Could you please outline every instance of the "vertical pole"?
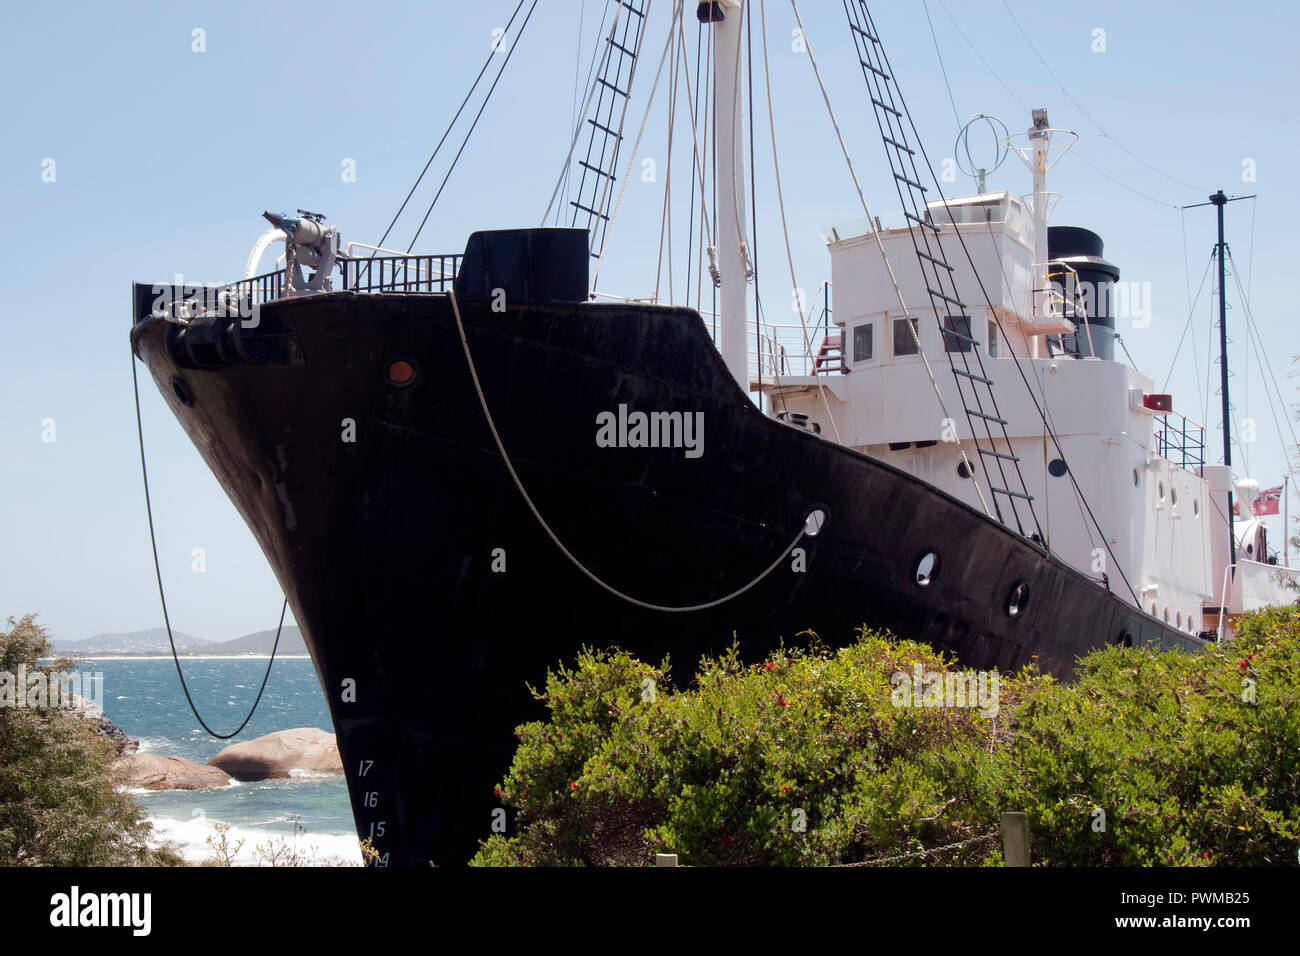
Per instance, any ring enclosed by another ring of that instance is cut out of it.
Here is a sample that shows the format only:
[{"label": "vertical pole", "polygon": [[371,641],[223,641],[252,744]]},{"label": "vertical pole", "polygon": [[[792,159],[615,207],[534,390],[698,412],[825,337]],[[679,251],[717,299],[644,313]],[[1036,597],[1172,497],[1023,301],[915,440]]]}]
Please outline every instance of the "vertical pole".
[{"label": "vertical pole", "polygon": [[1023,812],[1005,812],[1000,815],[1000,824],[1004,853],[1004,865],[1008,867],[1030,867],[1029,835],[1027,814]]},{"label": "vertical pole", "polygon": [[1032,167],[1034,195],[1033,210],[1035,228],[1034,233],[1034,319],[1038,320],[1051,312],[1050,283],[1048,276],[1048,217],[1047,212],[1048,198],[1046,186],[1047,172],[1047,158],[1051,143],[1051,134],[1042,129],[1030,129],[1029,135],[1033,148],[1033,163]]},{"label": "vertical pole", "polygon": [[1289,568],[1289,511],[1288,507],[1289,491],[1289,475],[1284,476],[1283,509],[1284,524],[1283,533],[1283,563],[1284,567]]},{"label": "vertical pole", "polygon": [[741,388],[748,391],[747,318],[747,253],[745,187],[747,176],[745,159],[744,100],[741,80],[742,0],[720,0],[701,9],[713,8],[713,15],[722,17],[712,22],[715,66],[714,101],[716,155],[718,159],[717,194],[717,224],[719,268],[721,276],[719,311],[719,342],[722,358]]},{"label": "vertical pole", "polygon": [[1227,516],[1229,536],[1230,565],[1236,565],[1237,558],[1233,520],[1233,496],[1231,476],[1230,417],[1226,321],[1226,247],[1224,231],[1224,208],[1228,199],[1221,189],[1208,200],[1217,208],[1218,230],[1217,254],[1219,262],[1219,284],[1220,338],[1221,406],[1223,437],[1223,457],[1225,466],[1229,468],[1229,476],[1227,496]]}]

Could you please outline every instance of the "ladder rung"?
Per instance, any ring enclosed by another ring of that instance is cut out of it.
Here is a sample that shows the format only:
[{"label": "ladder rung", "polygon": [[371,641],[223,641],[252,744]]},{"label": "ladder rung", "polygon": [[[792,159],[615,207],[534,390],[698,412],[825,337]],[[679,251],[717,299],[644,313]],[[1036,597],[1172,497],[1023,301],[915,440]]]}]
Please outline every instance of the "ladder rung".
[{"label": "ladder rung", "polygon": [[914,151],[908,147],[898,142],[887,136],[883,137],[885,142],[913,156],[915,155]]},{"label": "ladder rung", "polygon": [[599,217],[605,221],[609,221],[609,216],[601,213],[576,201],[571,201],[570,204],[578,209]]},{"label": "ladder rung", "polygon": [[603,131],[609,136],[619,137],[620,134],[589,117],[586,122]]},{"label": "ladder rung", "polygon": [[952,370],[954,374],[960,376],[991,386],[995,383],[992,380],[982,376],[961,369],[953,368]]},{"label": "ladder rung", "polygon": [[950,273],[954,272],[954,268],[949,265],[945,262],[924,252],[918,251],[918,255],[938,266],[944,268]]},{"label": "ladder rung", "polygon": [[625,0],[621,0],[619,4],[638,16],[644,18],[644,13]]},{"label": "ladder rung", "polygon": [[627,98],[629,94],[625,91],[601,77],[597,77],[597,81],[604,86],[610,89],[615,93],[623,96]]},{"label": "ladder rung", "polygon": [[1025,493],[990,486],[990,490],[995,494],[1001,494],[1030,501],[1034,500],[1033,496]]},{"label": "ladder rung", "polygon": [[[941,292],[935,290],[927,286],[927,290],[931,296],[937,297],[951,304],[958,306],[964,312],[966,305],[959,300],[949,296]],[[971,318],[967,315],[957,316],[963,318]]]},{"label": "ladder rung", "polygon": [[612,39],[612,37],[607,37],[606,39],[608,43],[620,51],[627,56],[634,57],[637,55],[633,52]]},{"label": "ladder rung", "polygon": [[850,26],[853,31],[865,37],[872,42],[878,44],[880,41],[866,30],[859,27],[855,24],[850,23]]},{"label": "ladder rung", "polygon": [[893,114],[897,117],[901,119],[902,115],[898,110],[884,103],[873,97],[872,96],[871,102],[875,105]]},{"label": "ladder rung", "polygon": [[942,334],[946,341],[949,338],[966,343],[977,347],[982,344],[972,337],[955,329],[943,328]]},{"label": "ladder rung", "polygon": [[923,193],[929,192],[927,188],[903,175],[897,173],[893,173],[895,178],[919,190]]},{"label": "ladder rung", "polygon": [[1006,425],[1007,421],[998,417],[986,414],[979,411],[969,409],[965,409],[967,413],[1001,425]]},{"label": "ladder rung", "polygon": [[874,73],[883,78],[887,83],[892,78],[885,72],[874,66],[865,60],[860,60],[860,62],[863,67],[870,70]]},{"label": "ladder rung", "polygon": [[931,230],[937,235],[940,231],[938,227],[916,216],[909,212],[904,211],[904,218]]},{"label": "ladder rung", "polygon": [[1019,462],[1020,459],[1015,454],[1002,453],[994,450],[977,447],[977,450],[982,454],[1013,462]]},{"label": "ladder rung", "polygon": [[593,166],[582,160],[578,160],[578,164],[583,167],[598,175],[603,176],[616,181],[616,177],[611,173]]}]

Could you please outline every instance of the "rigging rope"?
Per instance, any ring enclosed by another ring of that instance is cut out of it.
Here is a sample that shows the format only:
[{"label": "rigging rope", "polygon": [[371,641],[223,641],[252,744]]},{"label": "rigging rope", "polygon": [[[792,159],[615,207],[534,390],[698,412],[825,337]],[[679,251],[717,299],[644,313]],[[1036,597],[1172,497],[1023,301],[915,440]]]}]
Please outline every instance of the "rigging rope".
[{"label": "rigging rope", "polygon": [[640,125],[631,153],[614,208],[604,230],[603,239],[591,279],[591,289],[595,290],[607,250],[612,232],[622,206],[631,172],[636,160],[640,144],[643,137],[666,60],[674,39],[674,32],[681,14],[682,5],[680,0],[675,7],[668,39],[660,59]]},{"label": "rigging rope", "polygon": [[1011,10],[1006,0],[1002,0],[1002,5],[1015,24],[1020,33],[1052,79],[1071,103],[1091,121],[1103,138],[1108,140],[1135,160],[1170,181],[1189,189],[1204,193],[1208,192],[1169,175],[1137,155],[1108,134],[1095,119],[1066,89],[1026,32],[1017,17]]},{"label": "rigging rope", "polygon": [[[991,300],[975,262],[960,230],[953,229],[978,284],[982,295],[1007,346],[1008,351],[1041,420],[1046,427],[1059,456],[1065,461],[1065,456],[1059,440],[1035,394],[1002,326],[1001,320],[993,306]],[[1067,474],[1089,516],[1100,535],[1115,569],[1129,590],[1135,602],[1140,606],[1140,599],[1120,564],[1086,497],[1079,486],[1073,471],[1067,464]],[[920,142],[920,138],[906,102],[902,100],[900,94],[899,103],[917,140],[917,146],[950,220],[955,221],[928,156]],[[887,54],[882,47],[880,55],[884,64],[892,75],[893,69]],[[1015,467],[1019,473],[1018,461]],[[1034,514],[1031,502],[1030,509]],[[1021,475],[1022,488],[1024,483]]]},{"label": "rigging rope", "polygon": [[406,253],[410,253],[457,165],[482,115],[522,38],[529,21],[536,8],[538,0],[533,0],[529,10],[511,47],[507,53],[503,63],[485,97],[463,141],[413,237],[407,247]]},{"label": "rigging rope", "polygon": [[[546,224],[553,208],[556,208],[556,225],[559,225],[559,208],[555,207],[555,203],[561,189],[570,174],[572,157],[583,128],[582,119],[586,117],[598,85],[594,65],[596,57],[593,53],[593,68],[589,73],[589,92],[578,120],[575,123],[574,133],[558,179],[541,222],[543,228]],[[611,41],[616,32],[619,20],[624,8],[624,4],[618,3],[608,37]],[[602,50],[598,48],[598,52],[602,53],[599,70],[603,72],[607,64],[607,58],[612,55],[612,45],[607,41]],[[598,36],[603,33],[604,19],[603,14]],[[607,5],[605,15],[609,14]]]},{"label": "rigging rope", "polygon": [[[495,47],[490,53],[428,160],[385,231],[376,246],[383,247],[386,240],[451,132],[497,52]],[[519,1],[503,32],[503,37],[507,34],[512,23],[526,0]],[[364,273],[359,275],[358,286],[361,278],[369,274],[371,262],[367,261]],[[368,259],[373,260],[378,253],[376,249]]]},{"label": "rigging rope", "polygon": [[270,658],[255,700],[247,715],[233,732],[224,734],[214,731],[200,715],[191,695],[180,665],[168,612],[161,574],[149,489],[138,382],[134,351],[132,349],[132,376],[143,484],[153,558],[162,609],[172,657],[184,695],[192,713],[206,732],[216,739],[227,740],[237,736],[250,722],[263,696],[275,658],[287,608],[287,596],[284,601]]},{"label": "rigging rope", "polygon": [[607,583],[590,570],[566,547],[543,517],[522,483],[505,448],[486,400],[468,342],[456,294],[450,288],[446,294],[450,301],[469,372],[486,422],[498,452],[514,484],[532,515],[549,539],[579,572],[606,592],[623,601],[646,610],[668,613],[687,613],[705,610],[723,605],[741,596],[766,579],[785,559],[808,533],[809,522],[815,513],[811,513],[794,539],[772,563],[756,577],[738,589],[718,599],[690,606],[666,606],[643,601],[628,595]]},{"label": "rigging rope", "polygon": [[842,444],[838,428],[826,394],[826,388],[819,373],[818,363],[812,349],[812,341],[805,318],[804,308],[795,271],[785,209],[775,127],[765,10],[765,0],[760,0],[760,27],[770,132],[771,136],[775,183],[788,266],[801,326],[806,354],[812,360],[812,374],[818,385],[818,391],[832,428],[836,442]]},{"label": "rigging rope", "polygon": [[[790,0],[806,51],[857,193],[869,223],[873,218],[830,101],[797,5],[797,0]],[[911,335],[930,381],[945,420],[956,420],[949,412],[927,356],[921,346],[918,333],[912,321],[904,321]],[[905,320],[911,317],[904,301],[900,285],[885,250],[878,229],[872,233]],[[975,477],[975,470],[959,437],[955,442],[972,481],[981,505],[989,518],[995,517]]]}]

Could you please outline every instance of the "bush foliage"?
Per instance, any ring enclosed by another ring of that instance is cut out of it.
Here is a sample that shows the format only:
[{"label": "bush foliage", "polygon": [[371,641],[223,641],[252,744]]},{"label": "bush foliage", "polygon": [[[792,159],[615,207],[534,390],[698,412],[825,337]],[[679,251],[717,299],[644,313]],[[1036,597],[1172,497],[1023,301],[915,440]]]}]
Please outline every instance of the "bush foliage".
[{"label": "bush foliage", "polygon": [[1245,617],[1235,642],[1194,655],[1110,647],[1083,659],[1074,683],[1062,683],[1031,668],[1000,678],[997,714],[983,717],[977,708],[896,706],[894,674],[957,672],[956,665],[925,646],[864,629],[851,647],[787,649],[758,664],[745,665],[736,651],[703,661],[688,688],[672,688],[668,660],[652,667],[620,651],[583,651],[574,667],[553,670],[539,696],[550,710],[549,720],[519,726],[517,754],[497,796],[516,812],[512,832],[486,840],[474,861],[477,865],[645,865],[658,852],[676,853],[684,865],[1001,864],[998,813],[1015,809],[1028,813],[1034,863],[1050,865],[1295,865],[1300,839],[1300,609],[1283,607]]},{"label": "bush foliage", "polygon": [[[150,848],[151,827],[130,795],[117,789],[111,766],[117,750],[112,741],[95,732],[91,724],[66,709],[44,706],[0,706],[0,865],[107,866],[176,864],[180,861],[172,852]],[[70,663],[62,660],[39,666],[50,650],[47,634],[31,614],[18,620],[7,618],[7,630],[0,630],[0,670],[15,674],[23,664],[28,674],[58,670]]]}]

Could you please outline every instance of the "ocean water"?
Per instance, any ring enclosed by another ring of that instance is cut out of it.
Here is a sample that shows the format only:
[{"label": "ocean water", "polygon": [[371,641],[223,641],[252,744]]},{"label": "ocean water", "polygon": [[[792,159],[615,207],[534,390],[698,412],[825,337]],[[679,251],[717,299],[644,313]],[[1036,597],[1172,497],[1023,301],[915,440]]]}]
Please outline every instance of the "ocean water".
[{"label": "ocean water", "polygon": [[[344,778],[340,776],[273,780],[198,791],[133,791],[136,799],[146,810],[160,838],[174,843],[186,859],[197,863],[214,856],[207,842],[218,822],[229,825],[229,842],[244,841],[236,862],[257,864],[256,846],[283,838],[301,854],[322,863],[333,857],[359,864],[360,855]],[[309,726],[333,732],[326,702],[311,661],[304,657],[275,659],[264,695],[252,720],[236,739],[224,742],[210,737],[198,724],[185,699],[171,657],[157,658],[83,658],[75,670],[103,674],[102,702],[106,716],[130,736],[140,741],[140,750],[204,763],[226,746],[280,730]],[[201,716],[216,732],[234,731],[253,703],[267,665],[267,658],[181,658],[184,677]],[[294,818],[304,831],[295,835]]]}]

